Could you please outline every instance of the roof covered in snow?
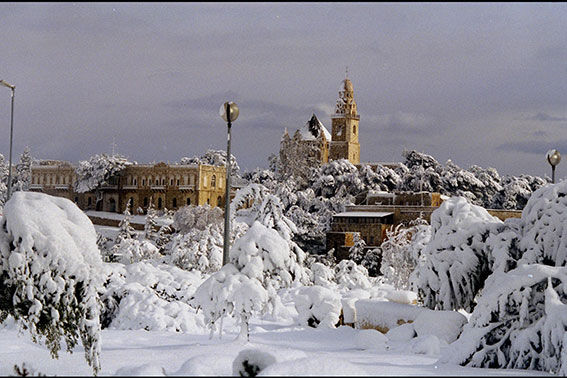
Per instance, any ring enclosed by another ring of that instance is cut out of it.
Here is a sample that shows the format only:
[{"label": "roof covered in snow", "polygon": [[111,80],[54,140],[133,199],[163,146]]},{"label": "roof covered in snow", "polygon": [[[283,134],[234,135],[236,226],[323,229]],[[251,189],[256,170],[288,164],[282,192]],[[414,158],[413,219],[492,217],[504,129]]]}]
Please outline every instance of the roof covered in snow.
[{"label": "roof covered in snow", "polygon": [[324,136],[327,141],[331,141],[331,135],[329,131],[325,127],[316,116],[314,113],[311,118],[300,131],[303,140],[316,140],[322,132]]},{"label": "roof covered in snow", "polygon": [[334,217],[385,217],[393,214],[393,212],[382,212],[362,211],[352,211],[348,212],[344,212],[340,213],[334,215]]}]

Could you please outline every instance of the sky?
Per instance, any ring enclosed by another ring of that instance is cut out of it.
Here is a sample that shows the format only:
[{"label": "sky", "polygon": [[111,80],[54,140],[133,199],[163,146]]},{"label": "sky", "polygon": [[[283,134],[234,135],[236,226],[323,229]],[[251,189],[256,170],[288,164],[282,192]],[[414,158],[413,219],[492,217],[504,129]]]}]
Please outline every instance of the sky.
[{"label": "sky", "polygon": [[[183,157],[202,156],[208,149],[227,150],[227,126],[218,113],[224,101],[236,102],[241,116],[233,123],[231,149],[243,171],[268,167],[268,157],[279,152],[279,142],[286,127],[291,133],[300,128],[315,114],[330,131],[330,120],[347,67],[360,117],[361,162],[403,161],[402,151],[414,149],[431,155],[442,164],[449,160],[465,169],[473,165],[496,168],[501,175],[552,175],[545,154],[555,148],[567,156],[567,3],[371,3],[314,2],[296,3],[46,3],[0,3],[0,78],[15,86],[13,157],[15,163],[27,145],[35,158],[80,161],[101,153],[118,153],[140,163],[178,161]],[[11,99],[9,88],[0,87],[0,151],[8,160]],[[556,178],[567,177],[567,161],[557,166]]]}]

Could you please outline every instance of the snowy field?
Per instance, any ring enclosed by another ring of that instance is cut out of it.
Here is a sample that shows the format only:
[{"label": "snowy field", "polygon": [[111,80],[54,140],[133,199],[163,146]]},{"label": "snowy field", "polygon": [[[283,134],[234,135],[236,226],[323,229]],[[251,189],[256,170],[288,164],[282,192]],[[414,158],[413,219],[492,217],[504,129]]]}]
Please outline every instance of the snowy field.
[{"label": "snowy field", "polygon": [[[534,371],[471,368],[438,363],[438,358],[449,346],[442,347],[439,353],[434,353],[426,345],[416,354],[415,342],[380,341],[375,330],[359,330],[344,326],[334,329],[317,329],[295,326],[292,322],[282,323],[253,318],[251,324],[250,342],[244,342],[237,339],[238,329],[229,318],[225,323],[225,332],[220,340],[217,334],[210,340],[208,331],[196,329],[185,333],[162,331],[126,330],[102,330],[101,376],[137,376],[170,375],[197,376],[233,376],[233,362],[241,351],[247,350],[266,352],[275,357],[276,361],[263,370],[259,375],[294,376],[334,375],[339,376],[542,376],[550,374]],[[14,375],[13,365],[25,365],[39,373],[53,376],[92,375],[92,370],[85,362],[82,348],[79,344],[73,354],[62,352],[58,360],[52,359],[44,346],[34,344],[26,333],[20,335],[12,325],[0,330],[0,376]]]}]

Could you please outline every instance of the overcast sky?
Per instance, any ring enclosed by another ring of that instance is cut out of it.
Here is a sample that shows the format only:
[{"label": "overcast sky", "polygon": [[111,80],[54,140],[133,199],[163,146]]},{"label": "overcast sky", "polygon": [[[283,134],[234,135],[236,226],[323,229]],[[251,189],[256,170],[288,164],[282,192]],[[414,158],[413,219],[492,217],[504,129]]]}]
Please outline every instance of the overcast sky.
[{"label": "overcast sky", "polygon": [[[224,101],[236,101],[241,115],[232,127],[232,150],[243,171],[266,166],[269,154],[278,152],[280,139],[286,126],[291,133],[305,124],[314,112],[330,131],[330,119],[347,66],[360,116],[361,162],[403,161],[402,150],[415,149],[431,155],[443,164],[449,159],[463,168],[475,165],[496,168],[500,174],[552,175],[544,154],[554,147],[566,156],[556,170],[557,178],[567,177],[567,3],[108,3],[0,3],[0,78],[16,86],[13,159],[15,163],[27,144],[35,158],[80,161],[99,153],[111,153],[114,138],[117,152],[137,162],[176,161],[183,157],[201,156],[208,149],[226,150],[227,127],[217,111]],[[10,89],[0,86],[0,152],[9,159]]]}]

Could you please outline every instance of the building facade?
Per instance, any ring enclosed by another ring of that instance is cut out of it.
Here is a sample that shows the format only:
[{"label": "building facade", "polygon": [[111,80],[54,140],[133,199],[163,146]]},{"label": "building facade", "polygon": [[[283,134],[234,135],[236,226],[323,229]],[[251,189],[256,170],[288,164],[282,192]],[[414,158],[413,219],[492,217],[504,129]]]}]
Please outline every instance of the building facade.
[{"label": "building facade", "polygon": [[224,206],[226,171],[226,167],[200,164],[188,165],[173,165],[162,163],[142,165],[136,164],[130,165],[111,178],[96,191],[81,193],[75,192],[75,184],[77,180],[74,167],[70,162],[52,161],[44,162],[40,165],[32,165],[32,178],[30,190],[66,198],[74,202],[83,210],[94,210],[120,213],[124,211],[128,202],[131,201],[131,211],[146,213],[151,201],[157,210],[170,209],[174,210],[186,205],[197,205]]}]

